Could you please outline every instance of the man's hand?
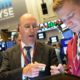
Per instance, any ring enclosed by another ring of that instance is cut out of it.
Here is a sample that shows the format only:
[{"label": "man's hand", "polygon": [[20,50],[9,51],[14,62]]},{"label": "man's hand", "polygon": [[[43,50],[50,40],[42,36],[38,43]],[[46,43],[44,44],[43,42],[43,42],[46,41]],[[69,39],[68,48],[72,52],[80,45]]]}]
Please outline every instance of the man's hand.
[{"label": "man's hand", "polygon": [[63,68],[62,64],[57,65],[59,66],[53,65],[55,66],[51,66],[51,71],[50,69],[51,75],[56,75],[64,72],[64,68]]},{"label": "man's hand", "polygon": [[32,78],[35,77],[39,76],[39,73],[42,68],[46,66],[45,64],[40,64],[42,63],[34,62],[36,63],[32,63],[27,65],[23,68],[23,76]]}]

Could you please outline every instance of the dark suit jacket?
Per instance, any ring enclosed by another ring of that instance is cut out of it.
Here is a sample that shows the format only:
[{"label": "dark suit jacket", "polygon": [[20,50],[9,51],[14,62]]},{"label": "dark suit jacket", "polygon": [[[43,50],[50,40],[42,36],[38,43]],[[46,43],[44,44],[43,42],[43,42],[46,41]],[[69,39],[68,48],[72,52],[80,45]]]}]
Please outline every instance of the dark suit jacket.
[{"label": "dark suit jacket", "polygon": [[0,52],[0,67],[1,67],[3,56],[3,52]]},{"label": "dark suit jacket", "polygon": [[[7,50],[4,54],[3,59],[2,66],[0,70],[0,72],[2,75],[0,76],[5,76],[6,80],[21,80],[22,78],[22,72],[23,68],[21,68],[21,53],[20,46],[18,45],[16,45],[12,48]],[[43,76],[50,75],[50,66],[56,64],[57,66],[58,62],[57,57],[56,58],[55,50],[50,46],[43,44],[39,42],[36,42],[35,46],[35,50],[33,58],[33,63],[35,61],[46,64],[46,68],[44,73],[42,73],[44,74],[39,76],[39,77]]]}]

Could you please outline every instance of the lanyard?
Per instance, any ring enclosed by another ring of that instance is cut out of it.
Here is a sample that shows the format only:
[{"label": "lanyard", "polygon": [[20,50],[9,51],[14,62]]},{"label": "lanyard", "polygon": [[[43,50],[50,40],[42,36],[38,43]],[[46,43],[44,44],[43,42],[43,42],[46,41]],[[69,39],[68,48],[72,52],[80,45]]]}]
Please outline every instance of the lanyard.
[{"label": "lanyard", "polygon": [[[25,55],[23,50],[21,46],[21,43],[20,46],[21,53],[23,56],[25,63],[26,64],[28,64],[28,62],[26,58],[26,55]],[[34,56],[35,51],[35,47],[33,53]],[[35,45],[36,45],[36,44],[35,43]]]},{"label": "lanyard", "polygon": [[20,44],[21,53],[23,56],[25,63],[26,64],[28,64],[28,62],[26,58],[26,55],[25,55],[23,50]]}]

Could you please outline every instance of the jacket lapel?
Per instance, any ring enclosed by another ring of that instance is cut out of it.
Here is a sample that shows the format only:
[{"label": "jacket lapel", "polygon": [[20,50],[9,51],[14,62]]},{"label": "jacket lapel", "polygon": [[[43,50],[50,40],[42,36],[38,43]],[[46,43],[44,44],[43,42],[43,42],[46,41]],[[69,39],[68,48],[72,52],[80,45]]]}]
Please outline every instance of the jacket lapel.
[{"label": "jacket lapel", "polygon": [[17,54],[14,54],[18,56],[15,56],[16,60],[15,58],[16,62],[15,60],[16,63],[15,63],[17,67],[21,67],[21,53],[20,46],[18,44],[16,47],[16,52],[15,53]]},{"label": "jacket lapel", "polygon": [[35,45],[34,49],[33,62],[36,61],[40,62],[41,60],[42,62],[43,51],[45,50],[42,50],[43,47],[40,42],[36,42]]}]

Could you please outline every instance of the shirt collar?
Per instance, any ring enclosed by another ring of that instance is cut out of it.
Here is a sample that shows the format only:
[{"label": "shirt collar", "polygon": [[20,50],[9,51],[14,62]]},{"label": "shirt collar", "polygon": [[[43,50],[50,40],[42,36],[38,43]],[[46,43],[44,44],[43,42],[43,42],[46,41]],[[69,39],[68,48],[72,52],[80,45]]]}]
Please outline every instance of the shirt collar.
[{"label": "shirt collar", "polygon": [[22,40],[21,42],[21,47],[24,48],[26,46],[32,46],[30,47],[34,48],[34,45],[26,45]]}]

